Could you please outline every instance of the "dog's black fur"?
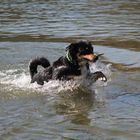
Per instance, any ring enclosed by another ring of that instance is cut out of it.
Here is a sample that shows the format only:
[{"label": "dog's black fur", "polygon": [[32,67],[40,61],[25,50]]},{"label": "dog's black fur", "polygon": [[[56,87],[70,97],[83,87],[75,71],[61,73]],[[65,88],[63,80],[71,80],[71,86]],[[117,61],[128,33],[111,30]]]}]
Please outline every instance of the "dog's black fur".
[{"label": "dog's black fur", "polygon": [[[31,61],[29,64],[29,69],[31,77],[31,83],[33,83],[36,81],[38,84],[43,85],[45,80],[47,82],[51,79],[68,80],[72,78],[70,77],[76,76],[80,76],[81,74],[81,67],[84,65],[86,65],[87,69],[89,69],[88,61],[96,61],[98,58],[98,56],[94,55],[93,48],[91,43],[86,41],[81,41],[79,42],[70,44],[66,49],[66,56],[63,56],[61,57],[56,61],[51,66],[49,61],[46,58],[42,57],[38,57],[32,60]],[[107,79],[105,75],[103,73],[98,71],[98,72],[93,73],[92,76],[93,77],[95,81],[99,78],[105,77],[103,81],[106,81]],[[37,69],[38,65],[40,65],[44,67],[45,68],[44,71],[38,72]],[[91,77],[90,72],[89,74],[88,72],[87,77]]]}]

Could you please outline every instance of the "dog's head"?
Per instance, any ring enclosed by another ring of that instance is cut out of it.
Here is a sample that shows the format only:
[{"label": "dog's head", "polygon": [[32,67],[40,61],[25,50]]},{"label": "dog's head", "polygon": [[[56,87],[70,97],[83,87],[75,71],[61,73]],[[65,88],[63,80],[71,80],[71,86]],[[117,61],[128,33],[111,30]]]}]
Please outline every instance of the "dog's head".
[{"label": "dog's head", "polygon": [[81,41],[79,42],[73,43],[69,45],[66,49],[66,53],[67,51],[66,55],[67,59],[71,62],[78,62],[78,64],[82,64],[83,62],[90,61],[94,62],[97,58],[97,57],[94,53],[92,44],[90,42],[86,41]]},{"label": "dog's head", "polygon": [[86,75],[88,79],[91,78],[89,79],[94,79],[95,82],[96,80],[100,79],[105,82],[107,81],[107,79],[105,75],[100,71],[98,71],[92,74],[88,75],[89,65],[88,61],[89,62],[96,62],[98,60],[99,56],[103,55],[104,54],[95,55],[93,49],[93,47],[91,43],[87,41],[81,41],[79,42],[70,44],[66,49],[66,58],[67,58],[69,62],[77,64],[83,68],[86,68]]}]

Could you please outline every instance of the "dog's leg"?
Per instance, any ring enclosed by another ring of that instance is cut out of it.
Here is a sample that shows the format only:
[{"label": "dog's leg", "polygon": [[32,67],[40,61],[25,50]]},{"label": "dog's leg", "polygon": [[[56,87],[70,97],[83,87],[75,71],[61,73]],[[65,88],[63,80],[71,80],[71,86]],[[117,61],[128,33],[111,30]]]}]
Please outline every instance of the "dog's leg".
[{"label": "dog's leg", "polygon": [[94,72],[96,73],[91,73],[89,69],[89,65],[90,64],[86,63],[86,68],[87,70],[86,75],[86,79],[88,79],[96,81],[99,79],[105,82],[107,81],[107,77],[100,71]]},{"label": "dog's leg", "polygon": [[102,81],[106,82],[107,81],[107,77],[100,71],[98,71],[94,73],[88,73],[87,78],[88,79],[96,81],[99,79]]},{"label": "dog's leg", "polygon": [[31,83],[37,82],[37,84],[42,85],[44,84],[44,78],[42,73],[40,72],[39,72],[35,74],[31,80]]}]

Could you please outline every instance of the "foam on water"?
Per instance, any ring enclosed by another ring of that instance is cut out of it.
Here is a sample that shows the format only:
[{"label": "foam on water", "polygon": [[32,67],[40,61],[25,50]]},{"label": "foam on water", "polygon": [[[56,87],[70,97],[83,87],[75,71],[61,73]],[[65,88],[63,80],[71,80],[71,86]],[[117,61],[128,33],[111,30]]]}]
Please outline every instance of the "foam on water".
[{"label": "foam on water", "polygon": [[[16,69],[9,69],[11,70],[1,71],[0,74],[0,84],[2,84],[6,85],[6,89],[10,89],[8,90],[19,88],[17,89],[27,90],[31,89],[29,90],[40,92],[46,94],[58,93],[65,90],[70,90],[72,91],[78,87],[82,84],[83,80],[79,79],[67,81],[51,80],[49,82],[45,82],[43,86],[36,83],[30,83],[30,77],[29,73],[26,72],[26,70]],[[111,72],[110,69],[110,65],[103,66],[103,65],[99,67],[95,63],[91,63],[90,66],[90,71],[93,73],[97,71],[101,71],[108,77],[110,77]],[[94,90],[98,87],[105,86],[107,85],[107,82],[105,83],[99,80],[98,79],[96,83],[90,83],[90,85],[85,85],[89,87],[86,87],[91,89],[89,90]],[[83,85],[85,86],[84,83]]]},{"label": "foam on water", "polygon": [[6,85],[6,89],[12,90],[10,89],[15,88],[19,88],[23,90],[26,90],[31,89],[32,91],[36,91],[49,94],[50,93],[52,94],[54,92],[56,93],[61,91],[64,90],[72,90],[79,86],[80,85],[78,81],[79,80],[73,81],[74,80],[67,81],[51,80],[49,82],[45,82],[43,86],[42,85],[38,85],[35,81],[35,83],[30,83],[30,75],[25,73],[25,72],[20,73],[16,74],[19,69],[14,70],[10,69],[12,70],[8,70],[4,72],[0,72],[0,84],[8,85],[8,88]]},{"label": "foam on water", "polygon": [[97,62],[98,63],[89,63],[90,72],[93,73],[97,71],[101,71],[108,77],[110,77],[111,73],[111,64],[109,64],[105,65]]}]

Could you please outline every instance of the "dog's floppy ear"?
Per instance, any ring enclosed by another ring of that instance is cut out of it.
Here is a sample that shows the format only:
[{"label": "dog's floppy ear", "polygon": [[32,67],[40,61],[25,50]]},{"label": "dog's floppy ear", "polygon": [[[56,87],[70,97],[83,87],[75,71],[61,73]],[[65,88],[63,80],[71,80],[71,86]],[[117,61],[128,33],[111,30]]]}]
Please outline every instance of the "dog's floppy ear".
[{"label": "dog's floppy ear", "polygon": [[69,49],[69,51],[74,49],[75,45],[75,43],[71,43],[70,45],[66,47],[66,51],[68,51]]},{"label": "dog's floppy ear", "polygon": [[87,41],[88,45],[91,46],[92,51],[94,52],[94,47],[93,47],[91,42],[89,41]]}]

